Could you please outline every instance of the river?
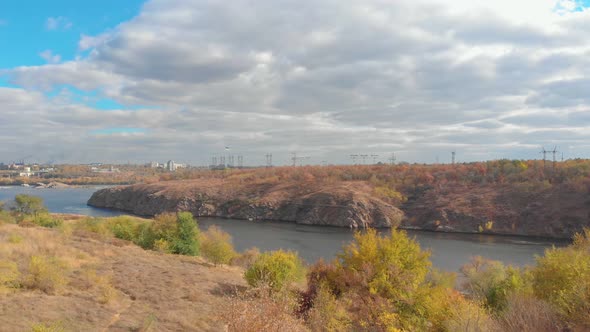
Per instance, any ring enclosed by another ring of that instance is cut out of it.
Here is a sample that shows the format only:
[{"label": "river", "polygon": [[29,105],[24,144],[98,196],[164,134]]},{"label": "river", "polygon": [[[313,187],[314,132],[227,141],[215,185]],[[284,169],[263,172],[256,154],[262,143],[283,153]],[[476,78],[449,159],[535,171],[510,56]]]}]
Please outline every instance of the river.
[{"label": "river", "polygon": [[[352,239],[352,232],[348,229],[329,227],[299,225],[292,223],[270,222],[260,222],[214,218],[198,218],[199,225],[203,230],[212,225],[217,225],[230,234],[237,250],[241,251],[254,246],[262,250],[288,249],[297,251],[306,261],[312,262],[320,258],[330,260],[347,243]],[[562,246],[567,242],[522,237],[440,233],[416,231],[406,231],[419,242],[422,248],[431,250],[432,254],[431,259],[435,267],[455,272],[473,256],[478,255],[488,258],[502,261],[507,264],[521,266],[534,263],[535,255],[542,255],[545,249],[553,245]],[[0,187],[0,200],[10,201],[18,194],[28,194],[42,197],[50,212],[81,214],[96,216],[111,216],[124,214],[122,212],[90,207],[85,204],[94,191],[105,187],[77,187],[58,189],[40,189],[21,187]]]}]

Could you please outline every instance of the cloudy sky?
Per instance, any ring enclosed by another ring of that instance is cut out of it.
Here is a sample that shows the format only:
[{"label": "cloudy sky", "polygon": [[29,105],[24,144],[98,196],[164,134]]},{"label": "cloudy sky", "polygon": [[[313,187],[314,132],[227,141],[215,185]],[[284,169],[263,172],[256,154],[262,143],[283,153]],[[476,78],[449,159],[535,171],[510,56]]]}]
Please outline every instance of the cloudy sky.
[{"label": "cloudy sky", "polygon": [[199,165],[207,164],[213,155],[243,155],[245,165],[264,164],[266,153],[273,153],[274,164],[288,164],[291,152],[310,157],[306,163],[351,163],[350,154],[376,154],[384,162],[395,152],[398,159],[413,162],[449,162],[453,150],[460,162],[502,158],[537,159],[542,148],[562,150],[566,158],[590,157],[590,0],[498,0],[492,1],[446,0],[147,0],[58,1],[4,0],[0,7],[0,161],[8,162],[26,157],[39,162],[139,162],[174,160]]}]

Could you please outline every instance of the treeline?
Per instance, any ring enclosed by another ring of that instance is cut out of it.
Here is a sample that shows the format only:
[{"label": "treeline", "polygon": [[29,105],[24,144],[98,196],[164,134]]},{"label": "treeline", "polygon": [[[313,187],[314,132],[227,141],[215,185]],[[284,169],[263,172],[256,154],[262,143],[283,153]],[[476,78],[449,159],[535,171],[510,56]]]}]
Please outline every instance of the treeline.
[{"label": "treeline", "polygon": [[[585,331],[590,329],[590,229],[576,236],[569,247],[548,249],[543,256],[538,257],[534,266],[519,268],[505,265],[476,256],[461,269],[462,285],[457,289],[456,274],[432,269],[429,252],[421,249],[416,241],[401,231],[393,230],[383,237],[373,230],[356,233],[352,242],[344,246],[331,262],[320,261],[306,267],[296,253],[282,250],[261,253],[255,248],[240,254],[234,251],[229,234],[214,226],[201,234],[191,213],[163,214],[151,220],[125,216],[110,218],[82,218],[74,222],[66,222],[49,216],[39,198],[18,195],[13,210],[0,209],[0,222],[14,222],[24,226],[58,227],[63,233],[88,232],[104,238],[114,237],[132,242],[145,249],[190,256],[201,255],[214,265],[231,264],[243,266],[245,279],[252,288],[239,291],[227,299],[226,308],[220,314],[232,331],[298,330],[327,331]],[[3,287],[20,287],[21,283],[13,278],[0,279]]]}]

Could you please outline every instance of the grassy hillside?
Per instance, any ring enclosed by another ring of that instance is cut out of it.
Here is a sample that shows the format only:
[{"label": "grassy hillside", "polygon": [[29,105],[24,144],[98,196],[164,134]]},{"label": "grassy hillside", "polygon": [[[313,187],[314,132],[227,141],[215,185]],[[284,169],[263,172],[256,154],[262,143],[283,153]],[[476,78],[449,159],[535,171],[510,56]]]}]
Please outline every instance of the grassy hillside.
[{"label": "grassy hillside", "polygon": [[219,319],[218,314],[227,300],[226,293],[235,288],[244,288],[246,284],[242,276],[242,268],[226,266],[214,266],[202,258],[168,254],[145,250],[127,241],[81,229],[72,226],[78,221],[65,220],[62,228],[23,227],[11,224],[0,225],[0,331],[163,331],[222,330],[223,324]]}]

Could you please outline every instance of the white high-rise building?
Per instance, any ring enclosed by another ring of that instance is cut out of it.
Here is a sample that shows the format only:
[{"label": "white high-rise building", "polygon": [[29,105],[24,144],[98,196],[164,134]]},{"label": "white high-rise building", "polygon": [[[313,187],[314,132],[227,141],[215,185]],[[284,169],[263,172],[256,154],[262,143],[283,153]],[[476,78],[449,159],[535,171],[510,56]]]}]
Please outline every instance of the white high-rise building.
[{"label": "white high-rise building", "polygon": [[177,166],[176,165],[174,162],[175,161],[169,160],[167,163],[167,170],[170,171],[176,171]]}]

